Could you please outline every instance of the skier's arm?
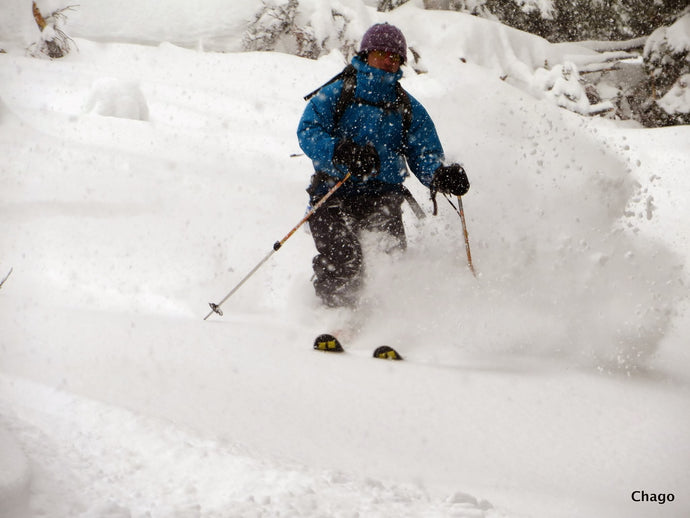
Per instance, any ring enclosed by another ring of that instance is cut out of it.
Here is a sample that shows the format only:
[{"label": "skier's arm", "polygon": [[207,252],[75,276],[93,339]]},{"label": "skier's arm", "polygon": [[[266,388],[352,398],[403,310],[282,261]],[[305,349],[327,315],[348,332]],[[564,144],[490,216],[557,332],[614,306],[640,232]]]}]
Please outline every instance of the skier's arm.
[{"label": "skier's arm", "polygon": [[336,136],[336,125],[334,121],[335,108],[343,82],[339,81],[322,89],[316,96],[311,99],[305,109],[297,129],[297,134],[300,147],[312,161],[315,170],[324,172],[331,176],[341,179],[345,175],[333,165],[333,157],[336,145],[340,139]]},{"label": "skier's arm", "polygon": [[410,96],[412,108],[412,123],[408,132],[406,159],[411,170],[425,186],[429,187],[434,173],[444,162],[444,152],[434,124],[427,111],[417,100]]}]

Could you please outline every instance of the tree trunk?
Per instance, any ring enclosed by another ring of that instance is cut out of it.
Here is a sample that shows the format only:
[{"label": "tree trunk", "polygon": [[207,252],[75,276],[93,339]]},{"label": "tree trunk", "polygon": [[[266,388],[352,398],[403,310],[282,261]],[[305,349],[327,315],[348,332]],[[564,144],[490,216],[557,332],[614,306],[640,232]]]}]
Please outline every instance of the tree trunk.
[{"label": "tree trunk", "polygon": [[33,15],[36,22],[41,32],[43,31],[46,26],[46,22],[41,13],[35,2],[32,2]]}]

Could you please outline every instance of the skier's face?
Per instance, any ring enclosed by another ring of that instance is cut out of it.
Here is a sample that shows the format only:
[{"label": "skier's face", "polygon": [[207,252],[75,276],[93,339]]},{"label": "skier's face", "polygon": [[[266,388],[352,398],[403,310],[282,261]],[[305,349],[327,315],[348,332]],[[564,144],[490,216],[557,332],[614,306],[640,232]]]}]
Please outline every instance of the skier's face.
[{"label": "skier's face", "polygon": [[371,66],[392,73],[397,72],[402,62],[402,58],[398,54],[379,50],[373,50],[368,53],[367,63]]}]

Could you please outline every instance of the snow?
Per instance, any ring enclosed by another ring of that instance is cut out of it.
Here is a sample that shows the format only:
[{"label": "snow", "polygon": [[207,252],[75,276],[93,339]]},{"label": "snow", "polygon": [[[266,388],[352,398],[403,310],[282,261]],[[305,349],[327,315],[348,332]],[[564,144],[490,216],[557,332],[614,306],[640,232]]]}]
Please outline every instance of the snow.
[{"label": "snow", "polygon": [[89,113],[94,113],[98,115],[145,121],[148,120],[148,108],[146,100],[138,84],[134,82],[124,81],[114,78],[101,78],[94,82],[90,96],[84,106],[83,111]]},{"label": "snow", "polygon": [[673,86],[657,103],[669,114],[682,113],[690,113],[690,88],[687,87],[690,85],[690,74],[682,74]]},{"label": "snow", "polygon": [[535,76],[540,83],[540,89],[559,106],[584,115],[596,114],[614,109],[613,103],[608,101],[592,105],[587,97],[585,89],[580,81],[580,73],[573,63],[567,62],[561,65],[557,65],[551,70],[540,68],[536,71]]},{"label": "snow", "polygon": [[685,51],[690,51],[690,12],[689,12],[678,19],[660,35],[667,41],[670,48],[676,53],[681,53]]},{"label": "snow", "polygon": [[26,495],[31,474],[29,470],[28,461],[14,437],[4,429],[0,427],[0,465],[2,469],[0,473],[0,510],[3,516],[23,516],[28,512]]},{"label": "snow", "polygon": [[[367,3],[339,2],[368,18],[355,24],[387,20],[399,26],[422,56],[428,74],[407,70],[404,85],[430,110],[450,158],[464,163],[473,186],[463,201],[478,280],[468,271],[459,216],[440,198],[439,215],[419,221],[406,211],[409,251],[393,258],[369,249],[367,285],[360,314],[321,309],[310,287],[312,239],[301,229],[223,307],[225,315],[202,321],[210,301],[219,301],[304,215],[310,164],[299,152],[295,134],[305,95],[342,68],[344,59],[336,50],[316,62],[280,53],[239,53],[240,27],[253,17],[250,2],[208,3],[190,14],[188,2],[170,2],[165,12],[155,11],[152,2],[81,2],[65,29],[80,49],[57,61],[26,57],[32,20],[11,0],[3,17],[0,70],[0,279],[13,267],[0,292],[0,515],[96,518],[243,516],[678,517],[690,514],[690,394],[687,287],[690,252],[687,125],[653,130],[560,109],[541,84],[544,63],[580,66],[600,58],[577,44],[557,45],[489,21],[454,13],[421,11],[416,1],[384,16]],[[310,351],[314,336],[349,321],[361,326],[342,357]],[[408,361],[384,362],[367,358],[382,342],[396,347]],[[675,495],[673,502],[632,502],[635,490]],[[429,212],[426,191],[412,177],[407,186]]]}]

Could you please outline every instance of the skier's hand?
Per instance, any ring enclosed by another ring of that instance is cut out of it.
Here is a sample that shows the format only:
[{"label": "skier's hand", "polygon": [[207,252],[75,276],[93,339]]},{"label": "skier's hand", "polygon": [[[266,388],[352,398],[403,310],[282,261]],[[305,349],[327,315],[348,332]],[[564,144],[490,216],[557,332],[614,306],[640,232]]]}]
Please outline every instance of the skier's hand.
[{"label": "skier's hand", "polygon": [[457,162],[449,165],[443,165],[437,168],[432,178],[431,185],[432,192],[439,192],[447,194],[451,194],[457,196],[463,196],[468,192],[470,185],[467,175],[463,168]]},{"label": "skier's hand", "polygon": [[375,176],[379,173],[380,167],[380,158],[374,146],[370,142],[363,146],[359,145],[348,139],[343,139],[337,143],[334,153],[333,160],[334,164],[345,166],[350,173],[355,177],[361,180],[365,181],[371,176]]}]

